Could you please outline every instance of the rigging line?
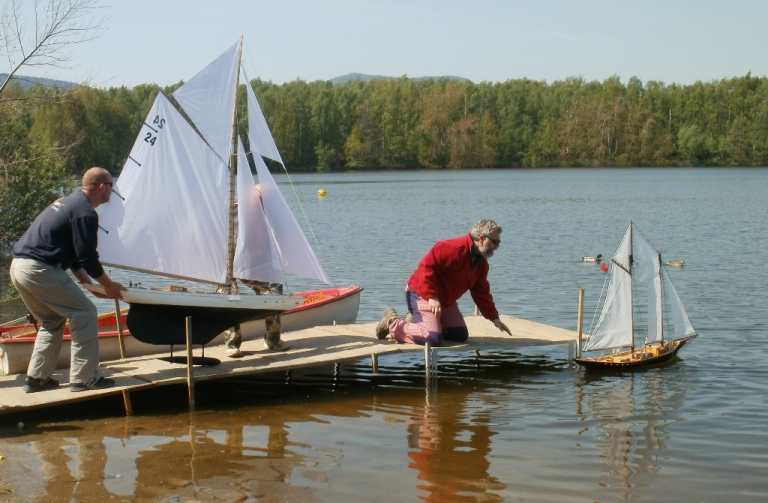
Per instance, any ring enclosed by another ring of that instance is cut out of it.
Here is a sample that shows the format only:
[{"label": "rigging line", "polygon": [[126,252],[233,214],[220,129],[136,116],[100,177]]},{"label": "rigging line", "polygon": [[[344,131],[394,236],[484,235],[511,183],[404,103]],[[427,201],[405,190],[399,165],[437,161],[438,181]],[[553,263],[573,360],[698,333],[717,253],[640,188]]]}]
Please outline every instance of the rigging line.
[{"label": "rigging line", "polygon": [[[602,286],[597,305],[593,313],[589,331],[590,338],[596,326],[597,321],[596,320],[597,316],[600,311],[601,306],[605,301],[605,297],[608,293],[605,293],[607,285],[609,284],[610,276],[606,275]],[[602,299],[602,303],[600,302]]]},{"label": "rigging line", "polygon": [[[328,263],[325,256],[324,249],[317,238],[313,228],[297,190],[285,166],[281,163],[279,163],[283,168],[300,208],[313,240],[320,253],[321,264],[326,264]],[[335,282],[326,269],[326,274],[331,281],[331,287],[338,288]]]}]

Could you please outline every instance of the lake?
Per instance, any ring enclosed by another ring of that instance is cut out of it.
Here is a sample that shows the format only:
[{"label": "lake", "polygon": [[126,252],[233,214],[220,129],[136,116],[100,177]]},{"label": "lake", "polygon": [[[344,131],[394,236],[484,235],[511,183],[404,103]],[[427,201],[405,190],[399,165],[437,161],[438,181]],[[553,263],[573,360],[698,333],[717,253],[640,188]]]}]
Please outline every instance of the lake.
[{"label": "lake", "polygon": [[[490,281],[498,309],[504,314],[576,330],[579,288],[585,290],[585,330],[590,326],[605,277],[597,264],[580,262],[581,255],[612,256],[631,220],[666,261],[685,260],[685,267],[669,271],[699,336],[681,351],[681,358],[661,368],[606,374],[588,373],[569,362],[566,346],[532,348],[521,352],[441,353],[439,381],[426,386],[421,354],[382,357],[378,375],[370,371],[370,361],[260,378],[197,385],[197,413],[187,414],[186,390],[181,387],[135,395],[133,417],[124,417],[121,400],[108,400],[34,412],[0,424],[0,501],[103,501],[160,502],[205,501],[428,502],[765,501],[768,497],[768,369],[766,362],[768,227],[768,168],[634,169],[569,169],[309,174],[276,177],[281,187],[306,230],[335,284],[364,286],[358,322],[377,321],[388,306],[404,311],[403,287],[419,260],[437,240],[466,234],[475,221],[488,217],[504,225],[501,247],[491,259]],[[0,324],[24,313],[19,303],[5,303],[0,314]],[[291,277],[289,291],[321,286]],[[474,312],[468,295],[459,302],[465,315]],[[111,270],[114,278],[127,282],[129,274]],[[100,310],[112,310],[111,301],[100,301]]]}]

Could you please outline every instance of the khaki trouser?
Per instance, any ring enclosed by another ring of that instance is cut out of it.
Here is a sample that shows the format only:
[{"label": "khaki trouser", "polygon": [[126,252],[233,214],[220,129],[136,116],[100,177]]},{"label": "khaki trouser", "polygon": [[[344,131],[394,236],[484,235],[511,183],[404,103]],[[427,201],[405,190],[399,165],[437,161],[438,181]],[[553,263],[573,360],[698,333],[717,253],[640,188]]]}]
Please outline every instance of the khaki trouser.
[{"label": "khaki trouser", "polygon": [[22,298],[28,310],[41,325],[37,335],[32,355],[27,372],[28,377],[45,379],[52,375],[56,367],[61,349],[66,322],[68,319],[71,335],[70,383],[89,383],[100,377],[99,368],[98,313],[95,306],[69,276],[60,266],[52,266],[32,259],[22,258],[14,258],[11,264],[10,273],[11,280]]},{"label": "khaki trouser", "polygon": [[[265,318],[266,331],[265,340],[268,347],[272,348],[280,343],[280,314],[275,315],[270,315]],[[239,324],[225,331],[225,344],[228,349],[239,349],[242,343],[242,337]]]}]

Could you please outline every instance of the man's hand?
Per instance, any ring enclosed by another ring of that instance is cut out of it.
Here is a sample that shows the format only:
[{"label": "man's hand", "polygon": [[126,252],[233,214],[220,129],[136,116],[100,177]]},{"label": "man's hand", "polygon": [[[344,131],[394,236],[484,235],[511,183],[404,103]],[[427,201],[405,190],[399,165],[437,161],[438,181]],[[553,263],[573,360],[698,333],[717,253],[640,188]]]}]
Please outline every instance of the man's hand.
[{"label": "man's hand", "polygon": [[429,307],[432,313],[439,319],[441,314],[441,305],[440,301],[436,298],[431,298],[433,299],[429,299]]},{"label": "man's hand", "polygon": [[110,280],[109,285],[104,285],[106,297],[112,299],[122,299],[122,291],[127,291],[127,288],[121,284]]},{"label": "man's hand", "polygon": [[512,336],[510,329],[502,322],[500,318],[497,318],[493,320],[494,327],[495,326],[501,331],[503,331],[507,333],[511,336]]},{"label": "man's hand", "polygon": [[95,279],[103,286],[105,291],[105,295],[103,296],[93,293],[98,297],[103,298],[118,299],[122,299],[121,291],[127,291],[127,288],[121,284],[113,281],[104,273],[99,277]]}]

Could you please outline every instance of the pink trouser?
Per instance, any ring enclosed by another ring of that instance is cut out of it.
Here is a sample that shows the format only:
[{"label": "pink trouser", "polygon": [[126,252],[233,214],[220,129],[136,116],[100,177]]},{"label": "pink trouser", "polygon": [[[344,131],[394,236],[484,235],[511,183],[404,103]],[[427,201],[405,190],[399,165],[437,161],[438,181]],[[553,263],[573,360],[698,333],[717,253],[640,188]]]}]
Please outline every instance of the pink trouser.
[{"label": "pink trouser", "polygon": [[456,303],[446,306],[442,306],[440,319],[434,315],[430,309],[428,300],[421,297],[416,293],[409,289],[406,292],[406,301],[409,312],[414,316],[414,322],[410,323],[400,318],[390,325],[390,333],[395,340],[401,343],[407,343],[423,345],[428,343],[432,346],[441,346],[443,339],[462,342],[467,339],[468,333],[464,319]]}]

